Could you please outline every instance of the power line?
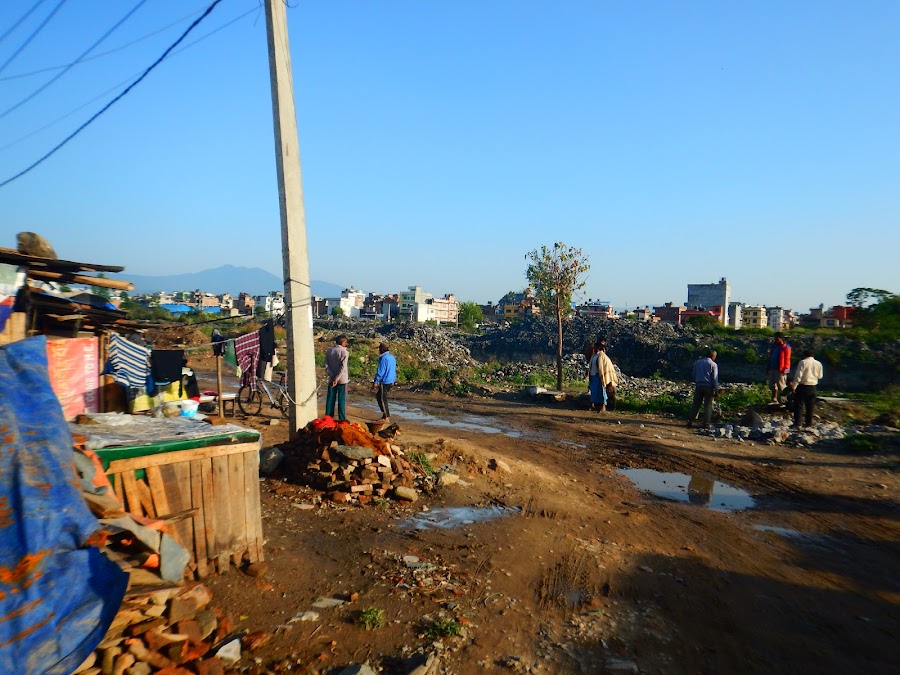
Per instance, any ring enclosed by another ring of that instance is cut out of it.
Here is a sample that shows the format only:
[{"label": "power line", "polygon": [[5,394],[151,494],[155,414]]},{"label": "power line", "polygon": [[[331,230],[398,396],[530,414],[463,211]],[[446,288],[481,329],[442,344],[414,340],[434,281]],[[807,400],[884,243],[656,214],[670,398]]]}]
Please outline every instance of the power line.
[{"label": "power line", "polygon": [[67,0],[61,0],[50,13],[28,37],[23,43],[0,67],[0,73],[19,55],[44,28]]},{"label": "power line", "polygon": [[[46,67],[34,70],[1,77],[0,81],[5,81],[29,77],[46,72],[54,71],[89,62],[116,53],[161,33],[176,25],[181,23],[197,14],[199,10],[195,10],[153,31],[117,47],[98,53],[86,58],[81,58],[67,64]],[[40,3],[46,0],[39,0]]]},{"label": "power line", "polygon": [[30,94],[5,110],[0,115],[0,119],[5,117],[41,93],[62,77],[76,64],[80,61],[98,46],[145,4],[147,0],[139,0],[135,6],[122,18],[110,28],[78,57],[74,62],[70,64]]},{"label": "power line", "polygon": [[[0,152],[8,149],[49,128],[66,119],[97,100],[122,86],[141,73],[143,71],[137,71],[73,109],[42,126],[0,147]],[[252,13],[261,11],[259,6],[256,6],[214,29],[193,41],[186,44],[171,53],[170,57],[181,53],[203,41]]]},{"label": "power line", "polygon": [[167,48],[163,54],[124,90],[57,145],[40,158],[18,173],[0,183],[0,189],[32,170],[58,151],[133,89],[173,51],[175,47],[183,41],[213,10],[223,0],[214,0],[207,8],[200,17],[195,20],[174,43]]},{"label": "power line", "polygon": [[17,21],[0,36],[0,42],[1,42],[18,28],[32,13],[38,9],[38,7],[46,0],[37,0],[33,6]]}]

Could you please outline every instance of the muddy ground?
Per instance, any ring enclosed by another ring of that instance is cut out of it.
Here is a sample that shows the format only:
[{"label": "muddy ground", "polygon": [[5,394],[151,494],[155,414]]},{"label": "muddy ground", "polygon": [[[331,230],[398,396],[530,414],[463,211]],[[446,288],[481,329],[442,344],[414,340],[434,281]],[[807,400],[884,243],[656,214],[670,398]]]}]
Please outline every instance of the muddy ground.
[{"label": "muddy ground", "polygon": [[[742,443],[699,435],[676,420],[621,413],[592,413],[569,404],[453,397],[395,389],[393,418],[403,430],[396,442],[407,451],[433,452],[432,466],[454,466],[463,482],[422,495],[417,503],[346,506],[317,502],[317,492],[274,479],[261,480],[267,570],[258,578],[236,571],[211,580],[216,604],[228,614],[235,629],[269,634],[269,641],[238,664],[251,672],[338,672],[347,665],[365,663],[389,673],[408,673],[431,656],[431,673],[776,672],[888,673],[900,669],[900,547],[898,455],[853,455],[839,445],[816,449]],[[668,500],[639,489],[618,471],[627,468],[686,473],[656,486],[673,491]],[[357,422],[378,418],[370,390],[350,386],[348,415]],[[262,430],[266,447],[286,440],[286,422],[270,427],[275,411],[237,422]],[[384,627],[368,630],[355,622],[369,608],[383,610]],[[312,606],[322,597],[352,600],[331,609]],[[487,468],[494,457],[508,463],[511,473]],[[441,636],[442,626],[461,635]]]}]

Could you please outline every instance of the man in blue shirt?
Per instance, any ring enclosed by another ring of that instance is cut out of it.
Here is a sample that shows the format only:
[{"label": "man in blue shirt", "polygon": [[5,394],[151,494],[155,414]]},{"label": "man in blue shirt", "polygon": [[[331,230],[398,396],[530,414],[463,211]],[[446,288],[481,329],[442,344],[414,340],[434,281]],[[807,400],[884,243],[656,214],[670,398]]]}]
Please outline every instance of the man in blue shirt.
[{"label": "man in blue shirt", "polygon": [[695,391],[687,427],[692,427],[702,403],[704,407],[704,415],[703,428],[708,428],[711,421],[713,397],[717,394],[719,388],[718,377],[718,368],[715,362],[717,355],[715,350],[710,349],[705,357],[698,359],[695,363],[693,369],[693,379],[695,386]]},{"label": "man in blue shirt", "polygon": [[381,420],[388,423],[390,422],[390,417],[388,401],[388,394],[392,386],[396,380],[396,359],[389,351],[389,346],[385,343],[379,344],[379,351],[380,355],[376,374],[373,383],[373,388],[376,392],[376,399],[382,414]]}]

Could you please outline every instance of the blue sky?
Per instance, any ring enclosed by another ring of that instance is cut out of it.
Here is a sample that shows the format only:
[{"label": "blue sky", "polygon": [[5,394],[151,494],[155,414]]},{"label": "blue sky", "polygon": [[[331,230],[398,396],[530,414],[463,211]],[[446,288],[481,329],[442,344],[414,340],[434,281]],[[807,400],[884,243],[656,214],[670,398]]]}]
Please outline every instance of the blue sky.
[{"label": "blue sky", "polygon": [[[396,292],[410,285],[483,302],[524,287],[525,253],[556,240],[585,249],[592,265],[583,297],[609,299],[619,306],[684,302],[687,283],[711,283],[727,275],[736,300],[797,308],[841,303],[849,289],[865,285],[900,292],[897,252],[900,244],[900,2],[533,2],[526,0],[391,2],[297,1],[288,9],[312,277],[369,291]],[[15,247],[15,232],[29,230],[45,234],[62,258],[123,265],[134,274],[173,274],[231,264],[281,271],[280,234],[264,18],[257,0],[224,0],[186,42],[249,14],[166,61],[125,98],[48,161],[0,191],[0,246]],[[28,47],[0,73],[0,110],[0,182],[41,156],[101,107],[156,58],[209,3],[195,0],[149,0],[94,52],[120,47],[182,18],[182,22],[113,54],[77,65],[41,94],[12,112],[2,114],[59,72],[12,77],[70,62],[137,4],[137,0],[69,0]],[[59,1],[46,0],[29,20],[0,42],[2,65]],[[0,2],[0,35],[31,7],[35,0]],[[46,129],[19,140],[96,97],[94,101]]]}]

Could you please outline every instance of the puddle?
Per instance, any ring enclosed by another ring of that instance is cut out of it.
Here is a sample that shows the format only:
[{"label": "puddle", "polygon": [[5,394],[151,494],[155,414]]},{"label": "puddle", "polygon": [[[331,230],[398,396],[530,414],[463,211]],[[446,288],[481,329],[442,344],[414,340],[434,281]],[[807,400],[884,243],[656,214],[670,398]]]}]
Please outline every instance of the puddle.
[{"label": "puddle", "polygon": [[649,469],[619,469],[618,473],[626,477],[639,489],[648,491],[659,498],[701,506],[714,510],[727,511],[741,510],[755,506],[755,500],[744,490],[701,476],[690,476],[682,473],[672,472],[667,473]]},{"label": "puddle", "polygon": [[[517,438],[524,437],[522,432],[507,427],[495,425],[489,419],[473,415],[463,415],[453,421],[447,420],[406,405],[392,401],[390,405],[393,418],[419,422],[427,426],[447,428],[491,434],[504,434],[510,437]],[[375,408],[375,406],[365,403],[360,403],[358,407]]]},{"label": "puddle", "polygon": [[488,521],[503,517],[520,514],[520,509],[516,508],[496,506],[488,506],[484,507],[440,507],[434,508],[427,512],[421,512],[404,520],[400,526],[418,530],[439,529],[449,529]]},{"label": "puddle", "polygon": [[805,538],[809,536],[797,530],[782,527],[767,525],[754,525],[752,529],[759,531],[773,533],[788,538]]}]

